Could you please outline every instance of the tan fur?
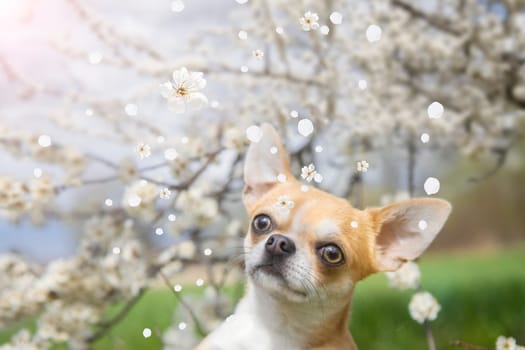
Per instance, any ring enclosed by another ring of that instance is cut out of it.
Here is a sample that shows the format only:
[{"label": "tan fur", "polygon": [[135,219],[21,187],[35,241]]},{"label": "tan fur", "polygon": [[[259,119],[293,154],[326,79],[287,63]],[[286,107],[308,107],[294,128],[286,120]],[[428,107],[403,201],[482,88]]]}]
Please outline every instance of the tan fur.
[{"label": "tan fur", "polygon": [[[275,285],[265,294],[267,280],[256,281],[253,276],[249,276],[246,301],[241,307],[244,316],[247,309],[256,315],[246,315],[257,321],[262,319],[267,328],[261,330],[254,336],[275,337],[286,341],[287,331],[292,339],[296,339],[294,350],[318,350],[357,349],[348,329],[348,317],[355,283],[377,271],[395,270],[407,259],[416,257],[428,246],[443,224],[450,211],[450,205],[445,201],[434,199],[415,199],[379,208],[360,210],[352,207],[347,201],[312,187],[305,192],[301,188],[302,183],[293,177],[282,147],[273,129],[266,124],[263,128],[265,139],[261,145],[252,145],[247,156],[246,182],[244,200],[251,222],[258,214],[265,214],[271,217],[274,225],[270,234],[255,234],[251,228],[244,242],[248,257],[264,245],[269,236],[278,234],[289,237],[294,242],[302,260],[285,266],[290,277],[308,275],[314,280],[304,287],[306,292],[304,301],[291,300],[285,292],[275,291]],[[319,247],[329,244],[335,244],[342,249],[345,260],[341,266],[328,266],[322,262],[317,252]],[[220,335],[211,335],[196,350],[242,350],[245,346],[221,344]],[[295,203],[289,214],[283,215],[274,207],[280,196],[286,196]],[[280,159],[265,158],[265,150],[271,145],[278,146]],[[267,181],[273,170],[275,176],[282,173],[287,176],[287,182]],[[418,219],[429,220],[429,228],[426,232],[417,228]],[[259,180],[258,172],[250,172],[250,166],[254,166],[264,173]],[[260,290],[264,302],[253,297]],[[267,349],[256,345],[259,340],[253,339],[254,349]],[[304,271],[304,261],[308,261],[309,271]],[[264,160],[262,165],[257,163],[261,153]],[[310,296],[311,289],[318,293]],[[351,224],[357,221],[357,228]]]}]

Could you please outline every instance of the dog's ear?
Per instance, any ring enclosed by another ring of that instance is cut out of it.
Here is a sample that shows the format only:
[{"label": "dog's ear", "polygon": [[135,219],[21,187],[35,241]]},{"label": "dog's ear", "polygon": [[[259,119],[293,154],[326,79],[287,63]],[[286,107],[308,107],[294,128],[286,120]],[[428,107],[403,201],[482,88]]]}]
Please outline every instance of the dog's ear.
[{"label": "dog's ear", "polygon": [[249,208],[267,191],[275,185],[281,180],[292,178],[288,159],[275,129],[269,124],[265,123],[260,128],[262,132],[262,138],[257,142],[252,142],[246,154],[244,169],[244,177],[245,185],[243,195],[244,204]]},{"label": "dog's ear", "polygon": [[417,259],[431,243],[444,225],[451,211],[451,205],[447,201],[439,199],[422,198],[420,199],[412,199],[392,204],[382,208],[368,209],[372,219],[372,225],[376,233],[374,250],[375,258],[376,271],[393,271],[398,269],[405,261]]}]

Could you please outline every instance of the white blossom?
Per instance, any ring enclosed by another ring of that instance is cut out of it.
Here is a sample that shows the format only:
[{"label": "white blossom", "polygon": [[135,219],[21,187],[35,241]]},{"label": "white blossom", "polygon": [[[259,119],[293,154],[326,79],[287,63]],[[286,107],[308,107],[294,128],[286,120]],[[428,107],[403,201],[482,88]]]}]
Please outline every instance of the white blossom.
[{"label": "white blossom", "polygon": [[366,160],[362,160],[357,162],[357,171],[360,172],[367,172],[369,168],[369,164]]},{"label": "white blossom", "polygon": [[0,350],[46,350],[50,348],[50,344],[45,340],[37,336],[32,336],[29,330],[23,329],[11,337],[9,344],[0,345]]},{"label": "white blossom", "polygon": [[252,52],[253,57],[258,60],[262,60],[264,56],[264,52],[262,50],[258,49]]},{"label": "white blossom", "polygon": [[[218,215],[218,204],[216,200],[206,195],[207,189],[200,187],[194,187],[189,190],[181,192],[177,200],[176,207],[184,212],[183,218],[190,220],[192,224],[198,227],[204,227],[209,225]],[[179,225],[183,223],[184,219],[180,219],[175,222]]]},{"label": "white blossom", "polygon": [[514,338],[510,337],[499,336],[497,339],[496,344],[496,350],[515,350],[516,346],[516,341]]},{"label": "white blossom", "polygon": [[53,185],[52,180],[48,177],[43,176],[38,178],[31,180],[29,187],[31,196],[33,200],[40,202],[44,202],[48,201],[55,196],[55,189]]},{"label": "white blossom", "polygon": [[158,187],[155,184],[142,180],[135,183],[126,189],[122,200],[122,204],[126,211],[132,215],[136,216],[148,221],[154,218],[156,214],[155,204],[159,191]]},{"label": "white blossom", "polygon": [[295,204],[288,196],[280,196],[277,200],[277,201],[274,205],[274,206],[278,211],[280,214],[287,215],[290,211],[290,210],[294,208]]},{"label": "white blossom", "polygon": [[302,167],[301,172],[301,177],[307,181],[310,182],[312,181],[317,173],[314,163],[313,165],[312,163],[307,166]]},{"label": "white blossom", "polygon": [[308,12],[305,12],[303,17],[301,17],[299,21],[304,31],[317,30],[319,27],[319,22],[318,24],[319,19],[319,15],[310,11],[306,11]]},{"label": "white blossom", "polygon": [[525,349],[525,347],[521,346],[517,344],[515,338],[511,337],[499,336],[496,341],[496,350],[521,350]]},{"label": "white blossom", "polygon": [[135,152],[141,160],[145,158],[148,158],[151,154],[151,148],[149,145],[142,142],[141,141],[135,148]]},{"label": "white blossom", "polygon": [[190,240],[187,240],[180,243],[176,246],[177,254],[177,256],[181,259],[191,259],[195,256],[196,250],[195,244]]},{"label": "white blossom", "polygon": [[159,193],[159,197],[162,199],[168,199],[170,198],[172,193],[169,188],[162,188]]},{"label": "white blossom", "polygon": [[170,109],[176,113],[183,113],[191,109],[196,110],[200,109],[209,102],[204,94],[200,92],[206,85],[206,81],[203,77],[203,72],[190,72],[184,66],[182,68],[173,72],[173,81],[166,82],[161,85],[161,95],[168,100],[168,105]]},{"label": "white blossom", "polygon": [[27,189],[24,183],[5,177],[0,177],[0,207],[9,211],[14,215],[17,216],[27,209],[28,205],[27,200],[26,202]]},{"label": "white blossom", "polygon": [[226,236],[233,237],[240,236],[238,235],[242,232],[243,226],[242,228],[242,223],[238,220],[233,220],[229,222],[225,229]]},{"label": "white blossom", "polygon": [[420,271],[418,265],[414,262],[409,261],[402,265],[397,271],[393,272],[386,272],[387,277],[389,286],[393,288],[397,288],[401,290],[410,289],[417,289],[419,285],[420,281]]},{"label": "white blossom", "polygon": [[237,127],[232,127],[224,130],[224,146],[228,148],[233,149],[239,152],[243,151],[247,144],[246,136],[242,129]]},{"label": "white blossom", "polygon": [[436,319],[441,308],[440,304],[437,301],[429,292],[419,292],[414,294],[409,304],[409,311],[412,318],[419,323],[423,323],[426,321],[432,321]]}]

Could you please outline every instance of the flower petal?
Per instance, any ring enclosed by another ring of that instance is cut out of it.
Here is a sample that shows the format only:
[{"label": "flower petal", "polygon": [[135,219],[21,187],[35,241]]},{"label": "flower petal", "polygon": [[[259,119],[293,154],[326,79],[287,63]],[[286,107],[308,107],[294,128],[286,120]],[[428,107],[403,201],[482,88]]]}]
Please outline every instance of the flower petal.
[{"label": "flower petal", "polygon": [[206,81],[203,77],[203,73],[201,72],[192,72],[191,74],[191,78],[193,82],[194,88],[198,90],[203,89],[206,85]]},{"label": "flower petal", "polygon": [[189,79],[189,73],[186,67],[182,67],[182,68],[173,72],[173,79],[175,84],[173,85],[178,86],[179,86],[187,80]]},{"label": "flower petal", "polygon": [[167,98],[171,97],[173,95],[174,91],[173,86],[171,83],[172,82],[165,82],[160,85],[160,93],[162,97]]},{"label": "flower petal", "polygon": [[193,109],[198,110],[207,105],[208,104],[208,100],[206,96],[204,94],[196,92],[191,94],[190,95],[187,101],[188,107],[189,108]]},{"label": "flower petal", "polygon": [[186,102],[184,98],[178,97],[177,98],[173,98],[169,100],[168,104],[168,108],[172,111],[176,113],[182,113],[186,112],[187,107]]}]

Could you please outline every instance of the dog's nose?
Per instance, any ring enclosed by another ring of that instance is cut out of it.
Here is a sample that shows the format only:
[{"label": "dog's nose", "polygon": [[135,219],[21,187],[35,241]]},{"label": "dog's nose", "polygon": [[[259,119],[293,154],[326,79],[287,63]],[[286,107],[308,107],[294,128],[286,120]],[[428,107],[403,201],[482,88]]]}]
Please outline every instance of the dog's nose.
[{"label": "dog's nose", "polygon": [[296,249],[295,245],[293,241],[287,237],[279,234],[274,234],[267,239],[265,246],[266,251],[273,256],[288,256],[293,254]]}]

